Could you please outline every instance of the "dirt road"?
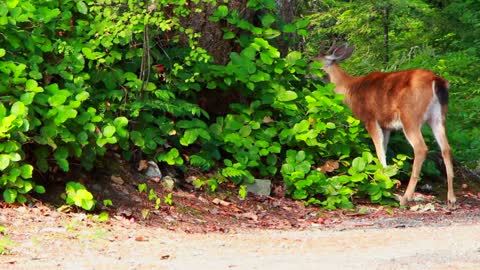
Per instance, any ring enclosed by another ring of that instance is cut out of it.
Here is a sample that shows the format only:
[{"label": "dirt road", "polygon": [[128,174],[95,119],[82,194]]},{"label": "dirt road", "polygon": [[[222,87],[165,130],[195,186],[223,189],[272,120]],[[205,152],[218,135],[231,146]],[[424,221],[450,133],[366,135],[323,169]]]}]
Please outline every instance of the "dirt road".
[{"label": "dirt road", "polygon": [[[84,216],[75,215],[68,219],[51,214],[35,219],[3,222],[6,228],[6,236],[3,243],[8,239],[7,254],[0,256],[0,269],[205,269],[209,270],[222,269],[412,269],[480,269],[480,226],[471,221],[466,224],[452,222],[449,226],[438,225],[401,228],[328,229],[314,228],[301,231],[251,230],[232,231],[228,233],[191,234],[144,226],[126,221],[119,221],[112,225],[91,222]],[[22,231],[15,228],[19,226],[23,226]]]}]

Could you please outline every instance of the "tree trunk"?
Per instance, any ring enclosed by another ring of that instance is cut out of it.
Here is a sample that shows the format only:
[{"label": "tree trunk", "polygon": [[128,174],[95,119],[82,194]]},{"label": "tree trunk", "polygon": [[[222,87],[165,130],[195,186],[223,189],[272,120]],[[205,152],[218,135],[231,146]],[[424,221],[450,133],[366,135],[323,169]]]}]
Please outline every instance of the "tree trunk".
[{"label": "tree trunk", "polygon": [[[206,5],[201,13],[192,13],[187,20],[186,25],[202,35],[199,40],[199,46],[207,50],[214,58],[216,64],[226,64],[229,60],[229,54],[232,52],[237,52],[241,49],[234,39],[223,40],[223,28],[227,27],[227,23],[223,20],[216,22],[211,22],[208,19],[216,8],[210,5]],[[244,19],[253,24],[259,24],[259,14],[254,11],[246,8],[248,0],[230,0],[227,4],[229,10],[237,10],[242,14]],[[290,23],[294,20],[295,14],[295,6],[296,0],[276,0],[279,11],[279,15],[286,23]],[[278,46],[282,54],[288,52],[289,43],[285,36],[281,36]],[[197,7],[193,5],[193,9]]]}]

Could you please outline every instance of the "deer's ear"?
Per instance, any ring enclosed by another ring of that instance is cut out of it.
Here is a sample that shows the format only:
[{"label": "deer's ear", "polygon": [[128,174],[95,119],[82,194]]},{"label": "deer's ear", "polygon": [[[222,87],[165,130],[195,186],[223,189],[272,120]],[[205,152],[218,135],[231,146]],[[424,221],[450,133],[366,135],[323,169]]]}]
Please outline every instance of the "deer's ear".
[{"label": "deer's ear", "polygon": [[339,58],[344,55],[347,49],[347,45],[345,44],[342,45],[336,48],[335,49],[332,54],[334,56],[337,58]]},{"label": "deer's ear", "polygon": [[344,44],[334,50],[333,55],[336,59],[340,61],[345,59],[351,56],[354,50],[354,46],[349,47],[348,44]]}]

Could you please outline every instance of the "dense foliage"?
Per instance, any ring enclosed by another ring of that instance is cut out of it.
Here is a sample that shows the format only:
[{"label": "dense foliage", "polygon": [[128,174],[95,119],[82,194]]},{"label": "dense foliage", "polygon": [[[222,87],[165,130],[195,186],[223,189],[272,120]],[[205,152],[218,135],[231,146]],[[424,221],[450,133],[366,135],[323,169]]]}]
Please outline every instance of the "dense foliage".
[{"label": "dense foliage", "polygon": [[[96,158],[110,151],[120,151],[127,160],[139,155],[186,170],[193,168],[211,173],[210,184],[225,178],[238,185],[253,182],[255,178],[283,179],[288,193],[293,197],[330,208],[352,206],[352,196],[369,197],[373,202],[390,203],[398,165],[383,168],[370,152],[364,130],[341,103],[342,97],[332,93],[333,86],[314,78],[322,78],[321,64],[309,62],[309,54],[319,40],[337,37],[355,42],[359,49],[349,68],[359,67],[358,73],[379,67],[385,58],[372,52],[381,52],[382,42],[371,42],[382,28],[364,26],[364,20],[375,23],[375,2],[356,3],[333,1],[331,7],[317,6],[318,12],[289,23],[278,18],[275,0],[249,0],[246,10],[229,9],[223,1],[172,1],[96,0],[72,1],[8,0],[0,3],[0,85],[2,93],[0,100],[0,187],[6,202],[24,202],[29,191],[45,192],[33,176],[60,170],[68,171],[78,163],[86,169],[93,169]],[[385,68],[423,66],[437,71],[457,86],[452,96],[469,101],[454,106],[453,119],[472,125],[479,121],[469,113],[466,118],[463,106],[474,106],[475,100],[471,87],[475,72],[465,68],[478,63],[472,35],[462,36],[470,45],[459,42],[451,46],[453,27],[439,27],[412,44],[437,17],[438,9],[422,1],[406,7],[394,1],[388,8],[392,9],[390,62],[384,63]],[[219,64],[199,43],[200,34],[186,23],[193,15],[215,6],[209,20],[222,26],[224,39],[234,41],[238,49],[230,52],[227,64]],[[93,209],[91,194],[81,185],[70,182],[67,188],[67,202],[88,209]],[[458,155],[464,162],[477,146],[472,139],[479,131],[475,129],[452,138]],[[226,109],[219,113],[201,104],[219,93],[239,97]],[[277,46],[284,36],[307,41],[306,52],[291,50],[283,56]],[[473,12],[469,17],[451,19],[457,23],[469,24],[478,19]],[[244,17],[247,12],[258,14],[256,22],[251,22]],[[452,16],[457,11],[450,5],[440,10]],[[398,157],[397,164],[402,164],[406,157]],[[407,20],[411,28],[401,30]],[[409,16],[413,9],[417,17]],[[468,1],[463,5],[477,5]],[[316,26],[313,32],[307,29]],[[451,129],[460,128],[460,123]]]}]

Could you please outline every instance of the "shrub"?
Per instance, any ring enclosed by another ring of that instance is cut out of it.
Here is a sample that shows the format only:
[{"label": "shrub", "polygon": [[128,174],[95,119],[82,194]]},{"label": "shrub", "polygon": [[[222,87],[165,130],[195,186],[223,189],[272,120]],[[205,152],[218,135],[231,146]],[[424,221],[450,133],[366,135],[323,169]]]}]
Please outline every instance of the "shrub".
[{"label": "shrub", "polygon": [[[284,34],[307,35],[308,20],[301,19],[289,24],[282,23],[276,18],[275,0],[249,0],[246,7],[260,14],[260,25],[255,25],[243,19],[241,11],[230,10],[224,5],[218,5],[210,20],[224,24],[224,38],[236,40],[240,49],[230,53],[228,63],[221,65],[213,63],[212,57],[198,45],[199,34],[182,24],[182,19],[192,13],[201,11],[202,5],[215,5],[213,1],[198,2],[199,7],[192,11],[186,2],[157,1],[155,5],[147,6],[141,1],[102,0],[98,1],[47,1],[30,0],[0,2],[0,32],[7,37],[0,45],[0,85],[3,90],[0,106],[0,168],[2,172],[0,187],[7,202],[24,202],[29,191],[43,192],[43,188],[31,180],[33,168],[46,172],[56,167],[68,172],[74,159],[87,169],[93,169],[95,158],[110,149],[119,148],[128,160],[137,152],[186,171],[190,165],[208,171],[215,171],[239,185],[253,181],[255,177],[282,178],[291,197],[332,208],[352,206],[352,196],[356,194],[370,197],[373,202],[389,202],[395,168],[381,169],[363,142],[366,133],[341,105],[342,97],[332,93],[333,86],[307,77],[311,75],[322,76],[319,63],[309,63],[307,56],[297,50],[282,56],[275,45]],[[231,104],[230,109],[214,119],[196,103],[200,92],[209,95],[209,91],[239,92],[243,101]],[[69,183],[67,201],[87,209],[93,209],[94,201],[81,184]],[[341,165],[329,172],[318,169],[331,159]]]}]

